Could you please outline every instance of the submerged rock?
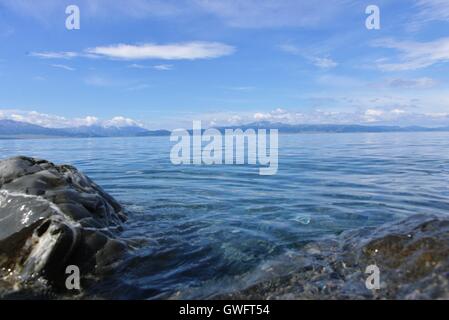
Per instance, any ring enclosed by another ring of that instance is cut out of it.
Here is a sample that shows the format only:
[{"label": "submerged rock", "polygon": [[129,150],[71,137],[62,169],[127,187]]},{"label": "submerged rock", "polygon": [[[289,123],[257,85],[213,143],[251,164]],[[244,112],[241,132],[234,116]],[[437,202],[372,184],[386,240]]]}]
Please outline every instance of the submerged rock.
[{"label": "submerged rock", "polygon": [[118,240],[117,236],[126,217],[120,205],[97,185],[73,167],[64,165],[59,166],[47,161],[24,157],[17,157],[0,162],[0,295],[27,290],[39,284],[45,284],[57,290],[65,290],[65,271],[67,266],[74,265],[79,267],[82,277],[98,275],[109,270],[126,250],[126,245]]},{"label": "submerged rock", "polygon": [[[449,217],[417,215],[376,228],[365,228],[346,232],[334,238],[308,244],[300,252],[286,256],[275,263],[267,264],[261,268],[259,280],[253,284],[229,294],[211,296],[217,299],[366,299],[449,299]],[[366,281],[370,274],[365,274],[366,268],[371,265],[378,266],[380,273],[380,290],[367,290]]]}]

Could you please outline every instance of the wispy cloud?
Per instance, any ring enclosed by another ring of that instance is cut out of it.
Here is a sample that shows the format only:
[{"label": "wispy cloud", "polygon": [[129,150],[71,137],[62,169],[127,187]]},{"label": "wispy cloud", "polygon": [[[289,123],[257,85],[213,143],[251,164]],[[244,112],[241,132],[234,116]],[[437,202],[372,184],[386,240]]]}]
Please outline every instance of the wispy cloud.
[{"label": "wispy cloud", "polygon": [[320,68],[325,69],[333,68],[339,65],[333,60],[329,58],[323,58],[315,57],[311,59],[314,65]]},{"label": "wispy cloud", "polygon": [[169,64],[160,64],[162,65],[157,65],[153,66],[153,69],[160,71],[168,71],[173,70],[174,66]]},{"label": "wispy cloud", "polygon": [[317,67],[323,69],[329,69],[337,67],[338,63],[331,58],[327,56],[320,56],[316,53],[312,54],[308,52],[308,50],[300,48],[298,46],[291,44],[284,44],[279,47],[282,51],[287,53],[300,56],[307,60],[312,64]]},{"label": "wispy cloud", "polygon": [[140,84],[126,88],[127,91],[137,91],[144,90],[152,87],[150,86],[152,85],[146,84]]},{"label": "wispy cloud", "polygon": [[229,26],[243,28],[252,28],[303,27],[316,26],[337,18],[341,12],[348,8],[352,1],[348,0],[341,0],[327,1],[319,0],[315,1],[305,0],[247,0],[243,1],[239,0],[194,0],[193,2],[202,10],[214,15],[221,19]]},{"label": "wispy cloud", "polygon": [[225,87],[226,91],[227,90],[242,92],[247,92],[252,91],[256,89],[256,87],[252,86],[233,86],[229,87]]},{"label": "wispy cloud", "polygon": [[438,21],[449,21],[449,2],[445,0],[416,0],[416,5],[419,10],[418,18],[418,22],[423,23],[423,22]]},{"label": "wispy cloud", "polygon": [[[119,17],[127,17],[135,19],[159,16],[159,17],[188,16],[204,17],[205,14],[215,17],[225,24],[233,27],[248,28],[305,27],[322,25],[327,22],[338,18],[340,13],[344,12],[355,0],[318,0],[312,1],[306,0],[189,0],[79,0],[75,3],[81,7],[86,17],[104,18],[109,20]],[[61,7],[61,0],[1,0],[1,4],[5,9],[24,16],[29,16],[47,24],[51,21],[50,17],[56,15]]]},{"label": "wispy cloud", "polygon": [[137,64],[136,63],[128,65],[129,68],[135,69],[139,69],[146,70],[151,69],[159,71],[169,71],[174,69],[174,65],[170,64],[151,65],[147,65]]},{"label": "wispy cloud", "polygon": [[389,79],[385,82],[387,82],[387,86],[394,88],[415,89],[426,89],[434,87],[438,83],[434,79],[426,77],[422,77],[424,78],[419,78],[411,79],[399,78]]},{"label": "wispy cloud", "polygon": [[136,69],[149,69],[152,67],[139,64],[134,64],[136,63],[128,65],[129,68]]},{"label": "wispy cloud", "polygon": [[372,45],[376,47],[386,48],[395,50],[399,52],[393,61],[389,58],[380,60],[377,65],[381,70],[388,71],[403,71],[420,69],[428,67],[438,63],[444,63],[449,62],[449,37],[445,37],[434,41],[427,42],[405,41],[399,41],[392,39],[381,39],[373,42]]},{"label": "wispy cloud", "polygon": [[29,54],[31,55],[30,56],[36,57],[44,59],[71,59],[79,56],[79,54],[75,52],[33,52]]},{"label": "wispy cloud", "polygon": [[76,69],[66,65],[60,64],[52,64],[51,66],[55,68],[64,69],[62,70],[71,71],[75,71]]}]

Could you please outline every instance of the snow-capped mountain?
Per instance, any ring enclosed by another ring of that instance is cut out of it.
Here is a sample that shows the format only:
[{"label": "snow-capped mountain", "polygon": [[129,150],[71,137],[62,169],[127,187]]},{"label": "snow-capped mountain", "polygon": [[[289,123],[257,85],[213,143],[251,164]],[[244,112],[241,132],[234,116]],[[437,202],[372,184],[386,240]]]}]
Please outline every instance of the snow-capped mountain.
[{"label": "snow-capped mountain", "polygon": [[117,137],[140,136],[163,135],[169,135],[168,131],[161,130],[157,131],[150,131],[137,125],[125,126],[105,126],[99,125],[83,126],[68,128],[49,128],[23,122],[8,120],[0,120],[0,136],[12,137],[17,136],[37,136],[60,137]]}]

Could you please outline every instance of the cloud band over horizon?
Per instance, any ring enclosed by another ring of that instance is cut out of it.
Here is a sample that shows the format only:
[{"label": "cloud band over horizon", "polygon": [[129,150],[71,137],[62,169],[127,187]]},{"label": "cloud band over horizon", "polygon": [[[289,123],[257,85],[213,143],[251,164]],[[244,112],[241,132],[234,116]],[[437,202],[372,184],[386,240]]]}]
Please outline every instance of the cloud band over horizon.
[{"label": "cloud band over horizon", "polygon": [[215,112],[185,116],[182,123],[167,124],[163,127],[148,123],[142,119],[137,120],[122,116],[116,116],[109,119],[100,119],[94,116],[90,116],[71,118],[31,111],[0,109],[0,120],[10,120],[28,123],[49,128],[65,128],[89,126],[118,127],[140,127],[148,129],[174,129],[182,125],[189,127],[192,121],[203,121],[208,127],[219,127],[244,125],[256,122],[263,122],[278,123],[290,125],[317,125],[321,124],[334,125],[389,125],[410,126],[419,125],[433,127],[449,126],[449,113],[419,113],[397,108],[390,109],[382,108],[372,108],[341,112],[326,111],[317,109],[308,113],[278,108],[269,112]]}]

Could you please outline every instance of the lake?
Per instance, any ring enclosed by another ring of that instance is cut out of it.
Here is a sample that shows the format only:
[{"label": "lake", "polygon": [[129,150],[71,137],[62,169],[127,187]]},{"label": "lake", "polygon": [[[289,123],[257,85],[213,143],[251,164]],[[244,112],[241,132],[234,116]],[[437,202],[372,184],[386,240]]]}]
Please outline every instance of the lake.
[{"label": "lake", "polygon": [[229,290],[242,279],[253,273],[255,278],[261,265],[286,253],[300,250],[304,244],[362,226],[375,226],[416,213],[435,214],[447,214],[449,210],[449,133],[373,133],[281,135],[279,139],[279,171],[275,176],[259,176],[259,166],[238,165],[196,166],[174,166],[170,161],[171,141],[166,137],[71,139],[23,140],[0,140],[0,158],[22,155],[43,158],[59,164],[70,164],[79,168],[118,200],[126,209],[129,216],[122,237],[138,244],[132,255],[100,286],[92,291],[92,295],[119,298],[167,298],[177,293],[194,298]]}]

